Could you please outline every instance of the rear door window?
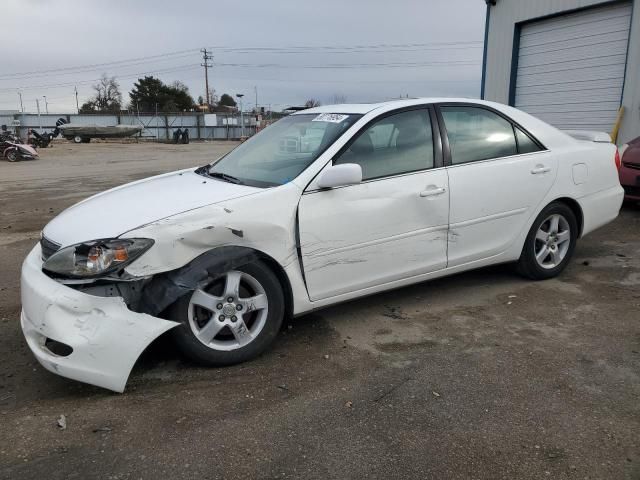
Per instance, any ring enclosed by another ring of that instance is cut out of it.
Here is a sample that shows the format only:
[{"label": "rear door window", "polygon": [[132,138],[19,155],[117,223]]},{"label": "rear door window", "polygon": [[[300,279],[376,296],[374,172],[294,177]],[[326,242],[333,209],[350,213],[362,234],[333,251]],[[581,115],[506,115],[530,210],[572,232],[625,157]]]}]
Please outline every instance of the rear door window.
[{"label": "rear door window", "polygon": [[512,124],[499,115],[484,108],[464,106],[442,106],[440,108],[445,125],[449,143],[451,156],[451,161],[453,165],[514,155],[518,153],[516,140]]}]

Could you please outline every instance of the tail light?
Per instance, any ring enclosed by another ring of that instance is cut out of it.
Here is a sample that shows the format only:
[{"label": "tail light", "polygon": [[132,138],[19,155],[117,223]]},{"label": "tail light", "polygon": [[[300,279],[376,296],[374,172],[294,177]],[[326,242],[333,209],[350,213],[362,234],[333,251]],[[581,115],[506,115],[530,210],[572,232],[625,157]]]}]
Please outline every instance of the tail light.
[{"label": "tail light", "polygon": [[614,161],[615,161],[615,165],[618,171],[621,167],[621,161],[620,154],[616,146],[615,156]]},{"label": "tail light", "polygon": [[627,149],[628,149],[629,145],[630,144],[624,144],[619,150],[619,154],[622,161],[624,158],[624,154]]}]

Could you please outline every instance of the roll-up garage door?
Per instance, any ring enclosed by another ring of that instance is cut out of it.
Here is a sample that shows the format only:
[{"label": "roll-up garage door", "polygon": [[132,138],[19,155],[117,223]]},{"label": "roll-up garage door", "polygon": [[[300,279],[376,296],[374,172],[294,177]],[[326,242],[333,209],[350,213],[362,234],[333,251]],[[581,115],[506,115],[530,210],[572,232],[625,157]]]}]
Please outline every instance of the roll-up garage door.
[{"label": "roll-up garage door", "polygon": [[632,9],[632,2],[623,2],[524,24],[520,31],[514,105],[519,108],[559,128],[610,131],[613,126],[621,100],[623,86]]}]

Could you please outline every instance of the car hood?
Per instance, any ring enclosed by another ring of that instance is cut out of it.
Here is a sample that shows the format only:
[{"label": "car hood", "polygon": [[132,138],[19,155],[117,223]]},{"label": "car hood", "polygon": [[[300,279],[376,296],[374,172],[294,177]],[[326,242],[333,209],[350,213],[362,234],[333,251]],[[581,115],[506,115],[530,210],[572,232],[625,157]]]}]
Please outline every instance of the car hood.
[{"label": "car hood", "polygon": [[174,215],[208,205],[260,192],[262,189],[225,182],[196,174],[194,168],[156,176],[127,184],[95,195],[67,209],[48,223],[43,230],[43,235],[59,245],[64,246],[95,239],[117,237],[129,231],[158,220]]}]

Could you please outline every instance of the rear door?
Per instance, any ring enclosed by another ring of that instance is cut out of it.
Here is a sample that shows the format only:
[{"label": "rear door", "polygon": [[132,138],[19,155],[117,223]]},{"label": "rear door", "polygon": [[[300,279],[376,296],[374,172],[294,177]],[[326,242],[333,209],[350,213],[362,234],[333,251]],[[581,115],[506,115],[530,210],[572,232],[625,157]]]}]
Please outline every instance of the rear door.
[{"label": "rear door", "polygon": [[301,250],[305,277],[311,299],[315,301],[368,288],[444,268],[446,260],[449,197],[446,169],[442,166],[440,140],[434,111],[424,107],[387,115],[374,121],[357,134],[347,148],[334,158],[333,163],[358,163],[363,169],[363,181],[359,184],[323,190],[313,188],[313,182],[301,198],[298,211]]},{"label": "rear door", "polygon": [[484,106],[460,103],[439,105],[439,119],[443,135],[445,161],[447,165],[450,189],[450,226],[448,246],[448,266],[451,267],[495,256],[505,251],[522,231],[529,228],[529,219],[553,184],[557,173],[557,158],[540,144],[522,127],[516,124],[499,112]]}]

